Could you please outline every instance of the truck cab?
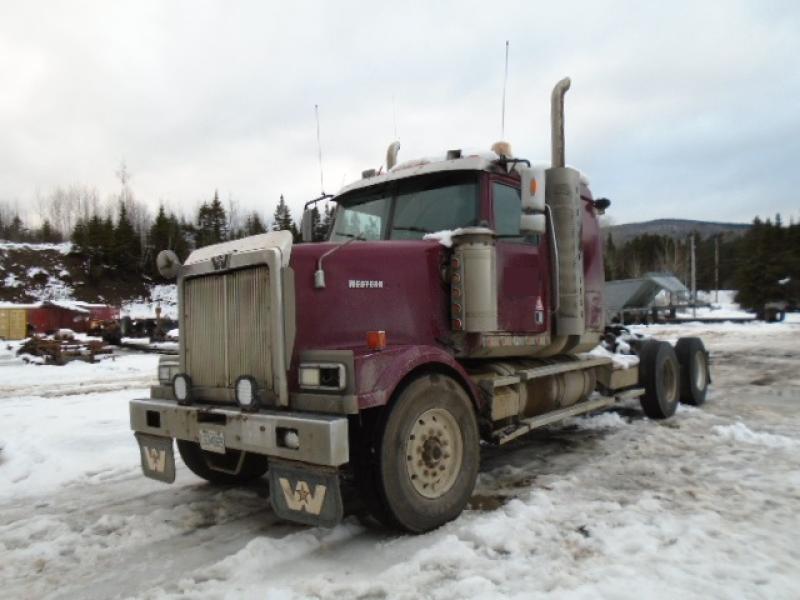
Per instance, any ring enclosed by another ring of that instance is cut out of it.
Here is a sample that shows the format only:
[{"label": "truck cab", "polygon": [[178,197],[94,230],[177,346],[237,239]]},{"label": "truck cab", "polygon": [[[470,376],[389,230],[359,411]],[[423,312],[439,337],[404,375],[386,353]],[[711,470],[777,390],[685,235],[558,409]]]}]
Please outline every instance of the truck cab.
[{"label": "truck cab", "polygon": [[[164,360],[150,398],[131,401],[131,424],[139,442],[143,472],[168,483],[175,479],[173,438],[186,465],[196,474],[214,483],[237,483],[269,473],[271,505],[279,516],[303,523],[332,526],[343,517],[342,482],[352,482],[371,514],[387,525],[415,532],[428,530],[456,517],[468,503],[478,471],[481,441],[498,445],[559,419],[607,407],[623,396],[640,396],[649,417],[670,417],[683,394],[681,369],[674,351],[646,344],[647,369],[620,369],[609,356],[588,354],[604,337],[602,241],[597,216],[608,204],[594,200],[584,176],[563,162],[563,135],[555,137],[553,166],[540,166],[513,155],[507,144],[496,144],[491,152],[471,153],[451,149],[445,157],[395,164],[397,145],[390,145],[385,173],[369,172],[337,193],[335,217],[328,242],[294,244],[290,233],[279,231],[198,249],[181,265],[169,252],[158,256],[162,273],[177,276],[180,312],[180,350],[178,360]],[[707,372],[706,353],[694,344],[684,370],[694,367],[695,401],[703,401],[706,384],[695,371]],[[554,132],[563,132],[561,99],[569,84],[567,79],[554,89]]]}]

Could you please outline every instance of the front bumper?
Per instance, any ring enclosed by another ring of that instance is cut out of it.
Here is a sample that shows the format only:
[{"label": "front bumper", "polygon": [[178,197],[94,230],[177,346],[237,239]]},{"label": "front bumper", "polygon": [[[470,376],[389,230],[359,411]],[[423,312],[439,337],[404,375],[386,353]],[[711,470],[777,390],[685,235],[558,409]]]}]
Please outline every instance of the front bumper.
[{"label": "front bumper", "polygon": [[[234,408],[210,406],[183,406],[174,401],[158,399],[143,399],[130,401],[130,427],[136,432],[149,435],[199,442],[201,429],[220,432],[224,435],[225,447],[282,459],[330,467],[340,467],[349,461],[348,424],[346,417],[281,411],[262,411],[255,413],[246,413]],[[283,434],[287,430],[296,432],[299,443],[297,449],[282,445]]]}]

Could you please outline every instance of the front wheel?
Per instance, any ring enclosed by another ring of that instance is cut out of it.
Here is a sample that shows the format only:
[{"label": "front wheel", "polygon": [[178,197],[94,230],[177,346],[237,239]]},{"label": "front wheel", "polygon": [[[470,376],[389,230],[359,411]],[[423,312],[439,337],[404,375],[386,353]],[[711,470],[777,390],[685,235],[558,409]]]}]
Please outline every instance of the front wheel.
[{"label": "front wheel", "polygon": [[480,452],[478,427],[471,401],[464,389],[450,377],[438,374],[428,374],[416,378],[405,387],[390,410],[384,425],[380,441],[379,466],[379,483],[386,509],[396,523],[405,530],[418,533],[433,529],[457,517],[466,506],[473,491],[478,471]]}]

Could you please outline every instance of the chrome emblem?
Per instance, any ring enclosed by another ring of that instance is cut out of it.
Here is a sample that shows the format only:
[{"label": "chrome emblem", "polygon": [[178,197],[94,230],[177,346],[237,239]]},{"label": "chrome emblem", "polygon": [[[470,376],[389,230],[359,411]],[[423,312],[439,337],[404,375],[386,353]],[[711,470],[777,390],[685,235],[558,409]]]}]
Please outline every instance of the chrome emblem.
[{"label": "chrome emblem", "polygon": [[348,281],[348,287],[352,289],[382,289],[384,286],[384,282],[381,280],[356,280],[352,279]]},{"label": "chrome emblem", "polygon": [[228,268],[230,259],[230,254],[223,254],[212,257],[211,261],[213,266],[215,270],[220,270]]}]

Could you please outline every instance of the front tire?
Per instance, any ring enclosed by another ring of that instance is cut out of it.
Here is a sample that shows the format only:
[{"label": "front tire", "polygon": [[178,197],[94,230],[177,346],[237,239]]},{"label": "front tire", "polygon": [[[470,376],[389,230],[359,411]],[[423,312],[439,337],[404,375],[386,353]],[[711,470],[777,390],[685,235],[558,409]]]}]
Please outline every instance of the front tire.
[{"label": "front tire", "polygon": [[640,384],[644,386],[645,392],[641,399],[641,405],[647,417],[653,419],[665,419],[671,417],[676,411],[680,394],[680,367],[673,347],[665,341],[647,340],[641,347],[639,354],[640,362]]},{"label": "front tire", "polygon": [[387,416],[381,435],[378,470],[379,482],[386,510],[399,527],[414,533],[429,531],[457,517],[467,505],[473,491],[478,471],[480,455],[479,436],[475,414],[470,398],[458,382],[447,376],[439,374],[427,374],[416,378],[403,389]]},{"label": "front tire", "polygon": [[[249,453],[245,453],[241,456],[242,451],[230,450],[224,455],[218,455],[202,450],[198,443],[184,440],[176,440],[179,454],[186,465],[195,475],[215,485],[233,485],[246,483],[264,475],[268,468],[268,461],[265,456]],[[225,472],[210,468],[209,463],[218,465],[228,471],[235,471],[241,461],[241,465],[237,472]]]}]

